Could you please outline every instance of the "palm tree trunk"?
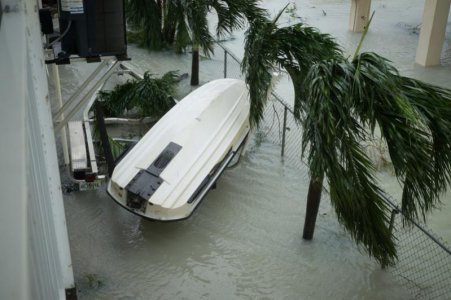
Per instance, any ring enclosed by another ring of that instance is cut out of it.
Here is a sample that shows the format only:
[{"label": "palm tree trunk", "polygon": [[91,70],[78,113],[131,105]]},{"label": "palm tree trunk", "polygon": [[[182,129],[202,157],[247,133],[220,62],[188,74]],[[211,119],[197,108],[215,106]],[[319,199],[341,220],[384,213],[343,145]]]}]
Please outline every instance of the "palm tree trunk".
[{"label": "palm tree trunk", "polygon": [[191,84],[192,86],[196,86],[199,85],[199,45],[197,45],[193,44],[192,49],[192,63],[191,80]]},{"label": "palm tree trunk", "polygon": [[321,198],[321,194],[323,185],[323,174],[319,177],[312,177],[310,181],[307,199],[307,205],[306,212],[305,221],[304,225],[303,238],[310,241],[313,237],[315,226]]}]

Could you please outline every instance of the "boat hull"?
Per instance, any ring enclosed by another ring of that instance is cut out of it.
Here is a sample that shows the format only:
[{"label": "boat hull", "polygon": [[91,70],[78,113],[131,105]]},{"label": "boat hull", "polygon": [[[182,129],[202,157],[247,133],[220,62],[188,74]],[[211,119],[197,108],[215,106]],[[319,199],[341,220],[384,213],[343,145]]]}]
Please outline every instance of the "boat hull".
[{"label": "boat hull", "polygon": [[107,192],[116,202],[128,210],[145,218],[162,221],[174,221],[188,218],[200,203],[230,162],[244,145],[249,131],[249,97],[245,82],[233,79],[219,79],[206,84],[185,97],[154,126],[117,165],[108,184]]}]

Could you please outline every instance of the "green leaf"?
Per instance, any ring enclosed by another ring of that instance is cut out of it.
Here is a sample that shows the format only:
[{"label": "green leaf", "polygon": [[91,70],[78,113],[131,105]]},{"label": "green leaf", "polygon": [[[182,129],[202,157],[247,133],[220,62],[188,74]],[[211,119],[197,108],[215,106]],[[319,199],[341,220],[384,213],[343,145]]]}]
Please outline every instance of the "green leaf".
[{"label": "green leaf", "polygon": [[137,109],[141,117],[148,116],[159,118],[165,114],[174,104],[172,97],[178,77],[178,73],[174,71],[166,72],[161,78],[154,78],[149,72],[145,72],[143,80],[129,80],[124,84],[118,85],[111,91],[102,91],[99,95],[100,99],[104,102],[105,114],[109,116],[121,116],[125,112],[135,108]]}]

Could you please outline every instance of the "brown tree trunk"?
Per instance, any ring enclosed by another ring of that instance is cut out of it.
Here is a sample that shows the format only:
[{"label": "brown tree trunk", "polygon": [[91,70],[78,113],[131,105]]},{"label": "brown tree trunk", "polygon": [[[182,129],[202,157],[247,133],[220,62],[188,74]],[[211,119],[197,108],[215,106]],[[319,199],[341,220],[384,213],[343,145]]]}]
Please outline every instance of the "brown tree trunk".
[{"label": "brown tree trunk", "polygon": [[308,191],[306,213],[303,234],[303,238],[310,241],[313,237],[315,226],[321,198],[322,187],[323,183],[323,176],[319,177],[311,178]]},{"label": "brown tree trunk", "polygon": [[193,45],[192,52],[192,61],[191,80],[191,84],[192,86],[196,86],[199,85],[199,47],[195,45]]}]

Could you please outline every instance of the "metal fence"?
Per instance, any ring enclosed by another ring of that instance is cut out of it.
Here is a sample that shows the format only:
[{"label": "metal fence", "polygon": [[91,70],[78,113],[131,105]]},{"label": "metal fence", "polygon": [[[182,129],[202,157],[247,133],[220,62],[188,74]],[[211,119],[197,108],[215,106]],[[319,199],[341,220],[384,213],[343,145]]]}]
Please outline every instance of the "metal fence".
[{"label": "metal fence", "polygon": [[[406,218],[397,208],[396,202],[392,199],[389,204],[392,208],[392,221],[391,225],[396,239],[399,259],[395,267],[388,268],[396,277],[401,285],[405,286],[411,293],[414,299],[451,299],[451,251],[445,242],[435,236],[425,225]],[[275,93],[272,93],[265,110],[263,121],[257,132],[257,137],[263,138],[281,146],[281,155],[285,161],[299,168],[302,176],[309,177],[306,166],[300,156],[302,129],[294,118],[291,106]],[[221,44],[217,44],[215,58],[219,59],[223,52],[223,71],[221,76],[232,78],[243,78],[240,65],[240,60]]]}]

